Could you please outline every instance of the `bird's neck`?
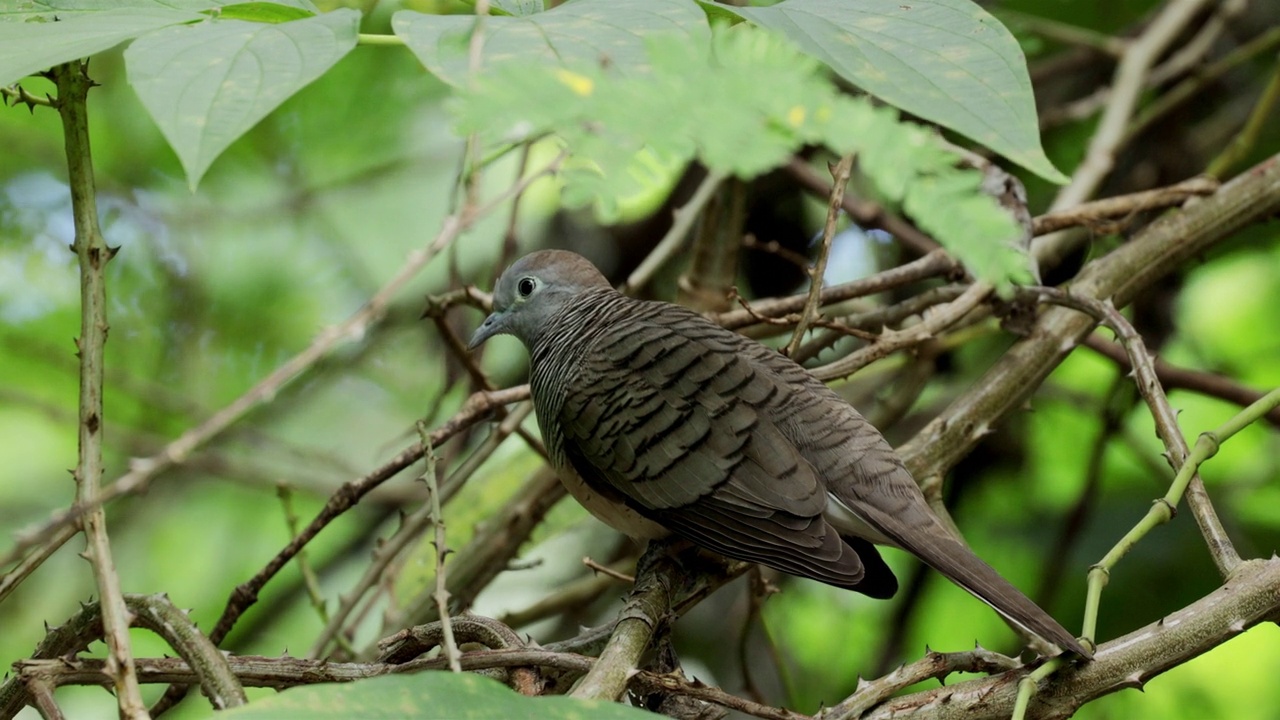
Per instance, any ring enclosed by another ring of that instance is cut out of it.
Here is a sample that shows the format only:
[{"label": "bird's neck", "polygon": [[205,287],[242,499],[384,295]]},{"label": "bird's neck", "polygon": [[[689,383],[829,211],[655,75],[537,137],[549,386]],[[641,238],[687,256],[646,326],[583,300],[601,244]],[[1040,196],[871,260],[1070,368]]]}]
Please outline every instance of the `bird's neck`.
[{"label": "bird's neck", "polygon": [[614,325],[630,315],[628,304],[637,302],[608,287],[586,289],[576,294],[536,328],[536,333],[527,338],[532,368],[536,371],[542,365],[557,365],[562,370],[569,370],[592,347],[601,336],[610,332]]}]

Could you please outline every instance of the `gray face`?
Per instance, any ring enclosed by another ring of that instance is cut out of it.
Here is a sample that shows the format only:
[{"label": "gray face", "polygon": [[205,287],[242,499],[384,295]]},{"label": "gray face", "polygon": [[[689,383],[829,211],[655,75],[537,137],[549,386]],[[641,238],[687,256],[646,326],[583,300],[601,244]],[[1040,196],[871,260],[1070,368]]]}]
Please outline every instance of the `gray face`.
[{"label": "gray face", "polygon": [[552,250],[532,253],[523,257],[506,270],[499,279],[493,294],[493,311],[474,333],[468,347],[474,349],[494,335],[511,334],[530,347],[547,321],[573,302],[578,293],[587,288],[600,286],[609,287],[608,282],[590,262],[578,255],[564,251]]}]

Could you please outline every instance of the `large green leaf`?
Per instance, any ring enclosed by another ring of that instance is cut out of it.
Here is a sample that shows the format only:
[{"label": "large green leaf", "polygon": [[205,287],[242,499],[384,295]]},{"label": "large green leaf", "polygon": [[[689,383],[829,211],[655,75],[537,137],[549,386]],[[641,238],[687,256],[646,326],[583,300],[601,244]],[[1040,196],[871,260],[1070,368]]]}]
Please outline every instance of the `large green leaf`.
[{"label": "large green leaf", "polygon": [[110,49],[120,43],[165,27],[201,19],[201,15],[188,10],[162,8],[158,6],[154,8],[130,8],[77,16],[55,22],[0,22],[0,85],[9,85],[32,73]]},{"label": "large green leaf", "polygon": [[769,7],[721,7],[757,24],[784,33],[808,53],[822,60],[848,81],[896,107],[965,135],[1049,180],[1063,183],[1066,179],[1050,162],[1041,147],[1034,99],[1023,53],[1011,33],[995,18],[968,0],[788,0]]},{"label": "large green leaf", "polygon": [[[60,21],[82,16],[101,16],[118,14],[122,11],[130,12],[140,10],[165,11],[205,11],[236,4],[243,4],[241,0],[2,0],[0,4],[0,21]],[[249,3],[259,5],[276,5],[308,11],[312,14],[319,14],[311,0],[271,0],[271,2]]]},{"label": "large green leaf", "polygon": [[493,680],[469,673],[425,672],[416,674],[378,677],[351,683],[318,685],[293,688],[238,708],[213,714],[208,717],[232,720],[279,720],[306,719],[417,720],[443,718],[462,720],[510,720],[518,718],[544,718],[548,720],[651,720],[658,716],[632,707],[610,702],[576,699],[562,696],[529,698],[522,696]]},{"label": "large green leaf", "polygon": [[[599,63],[630,72],[640,71],[647,67],[646,38],[677,33],[690,43],[705,45],[710,37],[706,16],[692,0],[646,0],[642,2],[617,2],[613,0],[575,0],[545,12],[519,17],[491,17],[483,19],[483,47],[482,66],[515,58],[527,63]],[[428,15],[406,10],[393,15],[393,28],[428,69],[443,80],[456,86],[463,86],[469,67],[469,39],[477,21],[476,17]]]},{"label": "large green leaf", "polygon": [[360,15],[356,10],[344,9],[311,18],[274,25],[239,21],[212,21],[190,26],[175,27],[140,38],[124,53],[130,82],[178,156],[193,188],[219,154],[281,103],[325,72],[355,46]]}]

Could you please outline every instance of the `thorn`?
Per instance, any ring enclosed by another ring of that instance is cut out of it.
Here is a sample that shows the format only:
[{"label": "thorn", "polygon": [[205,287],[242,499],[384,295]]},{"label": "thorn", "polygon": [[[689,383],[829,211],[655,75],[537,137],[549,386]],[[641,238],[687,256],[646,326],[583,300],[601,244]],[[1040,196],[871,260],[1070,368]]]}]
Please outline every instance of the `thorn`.
[{"label": "thorn", "polygon": [[1123,683],[1128,686],[1141,691],[1145,690],[1144,686],[1145,684],[1141,676],[1141,671],[1135,671],[1135,672],[1125,677]]}]

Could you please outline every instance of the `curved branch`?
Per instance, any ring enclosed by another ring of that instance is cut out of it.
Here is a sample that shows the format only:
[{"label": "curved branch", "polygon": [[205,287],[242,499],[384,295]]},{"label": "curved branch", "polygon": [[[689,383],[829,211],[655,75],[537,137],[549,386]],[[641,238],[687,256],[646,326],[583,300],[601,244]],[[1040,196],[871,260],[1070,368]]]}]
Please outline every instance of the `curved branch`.
[{"label": "curved branch", "polygon": [[[1031,704],[1029,718],[1067,718],[1088,701],[1123,689],[1140,688],[1152,678],[1205,653],[1256,624],[1275,618],[1280,611],[1280,598],[1275,591],[1280,585],[1280,559],[1273,557],[1267,560],[1252,560],[1240,564],[1227,583],[1195,603],[1135,631],[1100,646],[1092,662],[1080,668],[1062,671],[1044,683]],[[907,715],[922,720],[1006,720],[1012,711],[1018,683],[1028,669],[1024,669],[895,698],[873,709],[864,720],[886,720]]]}]

